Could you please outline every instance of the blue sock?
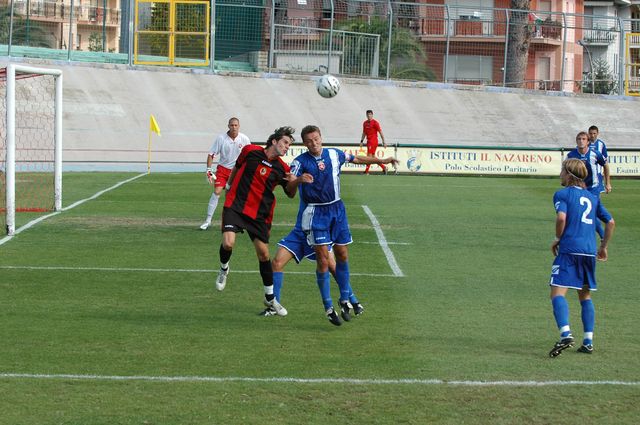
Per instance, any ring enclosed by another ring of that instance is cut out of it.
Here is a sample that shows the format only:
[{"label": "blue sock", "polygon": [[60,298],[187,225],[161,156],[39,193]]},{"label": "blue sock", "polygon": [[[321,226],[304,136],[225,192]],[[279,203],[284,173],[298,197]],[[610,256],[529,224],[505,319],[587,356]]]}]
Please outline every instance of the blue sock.
[{"label": "blue sock", "polygon": [[328,271],[320,273],[316,271],[317,284],[319,288],[325,310],[330,309],[333,305],[330,293],[330,274]]},{"label": "blue sock", "polygon": [[352,297],[354,298],[352,290],[350,284],[350,275],[348,261],[346,262],[336,262],[336,279],[340,292],[340,301],[344,301],[349,300],[350,302]]},{"label": "blue sock", "polygon": [[283,272],[273,272],[273,277],[274,295],[277,301],[280,302],[280,299],[281,289],[283,285]]},{"label": "blue sock", "polygon": [[592,300],[588,298],[588,300],[581,301],[581,305],[582,309],[581,313],[583,325],[583,328],[585,335],[583,342],[584,345],[592,345],[593,334],[595,323],[595,309]]},{"label": "blue sock", "polygon": [[561,338],[569,337],[571,333],[569,326],[569,309],[568,304],[564,296],[557,296],[552,299],[553,311],[557,326],[561,333]]}]

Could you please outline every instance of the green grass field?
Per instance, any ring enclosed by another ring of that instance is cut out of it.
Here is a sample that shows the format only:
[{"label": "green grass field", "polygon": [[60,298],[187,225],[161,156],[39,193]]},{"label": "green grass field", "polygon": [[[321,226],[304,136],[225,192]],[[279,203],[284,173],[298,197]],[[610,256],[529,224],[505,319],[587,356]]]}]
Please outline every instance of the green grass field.
[{"label": "green grass field", "polygon": [[[220,236],[216,223],[209,231],[199,231],[210,192],[201,174],[150,174],[31,227],[0,246],[0,424],[326,424],[429,424],[530,424],[637,424],[640,417],[640,346],[636,326],[639,317],[638,250],[640,243],[640,180],[614,180],[614,192],[603,199],[618,223],[606,263],[598,264],[599,291],[593,296],[596,308],[595,353],[590,356],[568,350],[556,360],[546,355],[558,336],[552,314],[547,283],[553,258],[549,248],[554,235],[553,192],[559,188],[559,179],[344,175],[343,192],[355,243],[350,247],[352,286],[366,308],[364,315],[335,328],[325,318],[311,262],[286,267],[282,304],[290,311],[287,317],[260,318],[262,290],[257,261],[248,237],[240,234],[231,262],[232,269],[225,292],[214,291]],[[64,176],[65,207],[136,174],[69,173]],[[292,227],[298,203],[280,194],[272,232],[272,246]],[[366,204],[375,216],[403,275],[395,277],[364,208]],[[579,305],[575,294],[569,294],[573,334],[582,338]],[[37,216],[18,214],[18,227]]]}]

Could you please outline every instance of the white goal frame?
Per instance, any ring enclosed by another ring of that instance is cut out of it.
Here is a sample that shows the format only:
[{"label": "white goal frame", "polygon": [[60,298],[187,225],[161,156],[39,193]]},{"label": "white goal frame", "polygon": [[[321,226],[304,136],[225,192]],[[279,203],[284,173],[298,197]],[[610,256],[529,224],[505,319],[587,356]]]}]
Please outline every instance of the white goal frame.
[{"label": "white goal frame", "polygon": [[55,77],[55,87],[54,136],[54,210],[59,212],[62,208],[62,93],[63,81],[62,70],[42,68],[13,64],[8,64],[6,70],[6,122],[7,126],[6,133],[6,174],[5,178],[6,188],[6,218],[7,234],[11,237],[15,232],[15,164],[16,142],[16,73],[51,75]]}]

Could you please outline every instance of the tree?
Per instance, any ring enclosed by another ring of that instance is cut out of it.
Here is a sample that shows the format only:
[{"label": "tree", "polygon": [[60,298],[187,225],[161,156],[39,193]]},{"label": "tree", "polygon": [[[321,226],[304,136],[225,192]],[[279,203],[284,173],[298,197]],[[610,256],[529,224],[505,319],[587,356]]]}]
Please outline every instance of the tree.
[{"label": "tree", "polygon": [[508,34],[508,45],[505,78],[507,85],[514,87],[522,87],[525,79],[530,41],[532,33],[532,29],[529,24],[529,18],[530,0],[511,0],[511,8],[516,10],[509,11],[510,15]]},{"label": "tree", "polygon": [[582,89],[583,93],[592,93],[592,83],[593,85],[593,93],[600,94],[614,94],[617,90],[617,83],[616,76],[611,71],[608,62],[604,59],[600,58],[593,61],[593,70],[586,75],[586,79],[582,83]]},{"label": "tree", "polygon": [[[52,48],[52,40],[45,29],[39,21],[27,20],[23,17],[14,13],[13,20],[13,31],[11,39],[14,46],[19,46],[41,47]],[[9,34],[11,26],[11,9],[7,6],[0,6],[0,44],[9,44]]]},{"label": "tree", "polygon": [[[387,51],[391,45],[390,78],[433,81],[437,80],[435,74],[426,64],[427,56],[423,46],[408,29],[395,26],[392,30],[392,38],[390,44],[388,39],[389,29],[389,20],[378,17],[373,17],[367,22],[356,19],[342,22],[339,26],[340,30],[362,33],[376,34],[380,35],[380,46],[379,69],[380,75],[386,75],[387,69]],[[345,63],[345,73],[361,73],[349,71],[355,67],[362,69],[371,69],[370,63],[372,59],[365,51],[364,43],[355,43],[350,46],[345,46],[343,57],[350,62]]]},{"label": "tree", "polygon": [[100,33],[96,32],[92,32],[90,35],[89,40],[89,45],[88,47],[89,51],[94,52],[102,52],[103,50],[102,37]]}]

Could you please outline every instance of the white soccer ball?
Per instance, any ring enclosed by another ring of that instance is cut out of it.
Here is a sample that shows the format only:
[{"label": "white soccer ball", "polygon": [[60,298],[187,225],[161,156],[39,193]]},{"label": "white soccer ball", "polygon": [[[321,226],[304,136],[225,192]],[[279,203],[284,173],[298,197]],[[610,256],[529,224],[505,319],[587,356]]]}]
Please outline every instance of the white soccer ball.
[{"label": "white soccer ball", "polygon": [[339,91],[341,86],[339,80],[335,77],[329,74],[326,74],[317,80],[316,85],[317,92],[324,98],[331,98],[337,95]]}]

